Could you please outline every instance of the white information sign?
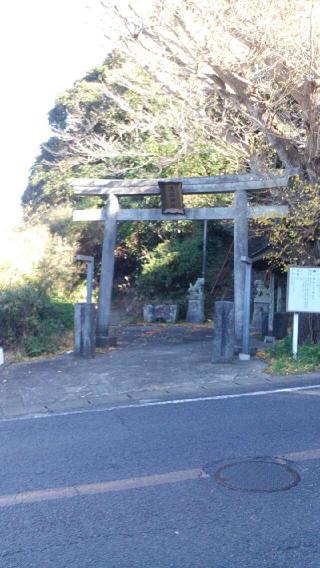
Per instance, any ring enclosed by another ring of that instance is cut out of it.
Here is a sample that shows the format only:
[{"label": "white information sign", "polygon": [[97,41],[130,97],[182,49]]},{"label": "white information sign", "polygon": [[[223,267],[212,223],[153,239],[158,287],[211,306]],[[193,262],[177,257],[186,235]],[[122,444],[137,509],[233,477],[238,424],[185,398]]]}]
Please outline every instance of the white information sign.
[{"label": "white information sign", "polygon": [[297,267],[293,266],[288,269],[287,302],[287,311],[297,313],[301,312],[316,313],[320,313],[320,267]]}]

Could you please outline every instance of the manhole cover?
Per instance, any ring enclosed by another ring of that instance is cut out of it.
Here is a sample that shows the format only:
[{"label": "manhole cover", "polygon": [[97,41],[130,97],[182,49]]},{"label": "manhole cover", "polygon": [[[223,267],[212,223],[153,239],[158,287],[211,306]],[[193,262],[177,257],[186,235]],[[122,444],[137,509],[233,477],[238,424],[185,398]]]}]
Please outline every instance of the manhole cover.
[{"label": "manhole cover", "polygon": [[248,492],[274,492],[287,490],[297,485],[300,481],[300,477],[298,473],[286,464],[271,460],[263,459],[252,459],[243,461],[230,463],[222,466],[214,473],[214,479],[220,484],[230,489]]}]

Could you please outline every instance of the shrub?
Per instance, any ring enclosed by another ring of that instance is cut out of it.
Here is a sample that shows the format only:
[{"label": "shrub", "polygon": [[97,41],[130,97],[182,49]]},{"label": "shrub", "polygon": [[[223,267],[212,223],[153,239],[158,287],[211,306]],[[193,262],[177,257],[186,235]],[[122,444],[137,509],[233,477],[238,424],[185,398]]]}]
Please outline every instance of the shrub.
[{"label": "shrub", "polygon": [[292,352],[292,337],[290,335],[284,339],[277,342],[268,348],[267,353],[270,363],[270,369],[273,374],[285,374],[312,371],[318,369],[320,365],[320,344],[314,344],[310,341],[306,341],[298,350],[297,357],[293,359]]},{"label": "shrub", "polygon": [[72,305],[60,303],[51,299],[42,285],[28,278],[22,284],[17,284],[10,289],[0,289],[0,342],[4,347],[19,348],[29,356],[35,356],[44,353],[53,352],[57,350],[61,341],[64,331],[72,326]]},{"label": "shrub", "polygon": [[184,294],[190,282],[193,282],[199,275],[201,271],[201,239],[199,234],[183,240],[167,240],[156,247],[151,251],[146,254],[145,260],[140,274],[138,280],[138,289],[139,293],[142,297],[169,298],[177,298]]}]

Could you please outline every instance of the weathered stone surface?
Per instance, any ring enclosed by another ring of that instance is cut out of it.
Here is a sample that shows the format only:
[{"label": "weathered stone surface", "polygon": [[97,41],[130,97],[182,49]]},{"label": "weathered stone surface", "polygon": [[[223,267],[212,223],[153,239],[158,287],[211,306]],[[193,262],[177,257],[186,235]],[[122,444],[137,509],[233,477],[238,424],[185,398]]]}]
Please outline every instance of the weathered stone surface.
[{"label": "weathered stone surface", "polygon": [[93,357],[95,354],[95,343],[96,321],[96,315],[97,313],[95,304],[83,303],[75,303],[74,322],[74,354],[84,357]]},{"label": "weathered stone surface", "polygon": [[149,323],[162,321],[168,323],[174,323],[177,321],[178,313],[178,308],[177,304],[145,304],[143,307],[143,318],[145,322]]},{"label": "weathered stone surface", "polygon": [[251,329],[255,331],[261,332],[264,319],[264,314],[267,314],[269,319],[269,314],[270,308],[271,298],[269,289],[265,286],[263,280],[257,279],[254,283],[255,287],[254,306],[253,318],[252,320]]},{"label": "weathered stone surface", "polygon": [[188,306],[186,320],[187,322],[192,323],[199,324],[204,323],[205,319],[204,312],[204,301],[203,299],[201,300],[189,300],[188,302]]},{"label": "weathered stone surface", "polygon": [[234,356],[235,336],[235,327],[234,304],[233,302],[223,301],[216,301],[214,307],[214,312],[213,319],[214,323],[213,346],[212,362],[217,363],[227,363],[232,361]]},{"label": "weathered stone surface", "polygon": [[98,311],[96,331],[97,339],[97,344],[104,346],[104,337],[109,335],[110,316],[114,268],[114,254],[116,243],[117,221],[117,215],[119,208],[119,204],[115,195],[110,195],[105,210],[106,220],[104,230],[101,265],[101,270],[99,286]]},{"label": "weathered stone surface", "polygon": [[261,338],[264,339],[264,337],[268,336],[269,313],[268,312],[262,314],[261,323]]},{"label": "weathered stone surface", "polygon": [[186,321],[190,323],[195,323],[199,324],[205,322],[204,305],[204,279],[199,277],[194,285],[190,284],[188,291],[188,305],[187,312]]}]

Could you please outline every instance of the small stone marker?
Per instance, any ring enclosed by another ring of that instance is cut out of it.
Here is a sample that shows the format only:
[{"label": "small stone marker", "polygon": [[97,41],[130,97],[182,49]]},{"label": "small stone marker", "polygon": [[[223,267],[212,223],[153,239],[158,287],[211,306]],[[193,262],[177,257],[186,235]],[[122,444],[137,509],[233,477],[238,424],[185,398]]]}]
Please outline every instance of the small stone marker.
[{"label": "small stone marker", "polygon": [[74,322],[74,354],[84,357],[94,357],[95,351],[96,316],[97,316],[96,304],[88,303],[75,303]]},{"label": "small stone marker", "polygon": [[214,323],[213,346],[213,350],[212,363],[225,363],[232,362],[234,354],[235,338],[235,326],[234,307],[234,303],[229,301],[217,301],[214,305],[214,312],[213,319]]},{"label": "small stone marker", "polygon": [[204,306],[204,278],[198,278],[193,286],[190,282],[188,293],[188,306],[186,320],[187,322],[192,323],[200,324],[205,321]]}]

